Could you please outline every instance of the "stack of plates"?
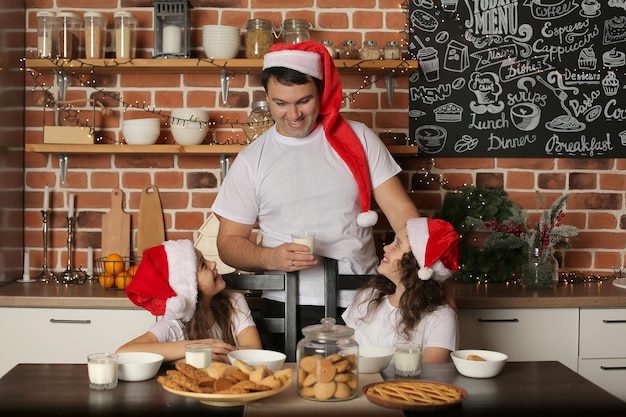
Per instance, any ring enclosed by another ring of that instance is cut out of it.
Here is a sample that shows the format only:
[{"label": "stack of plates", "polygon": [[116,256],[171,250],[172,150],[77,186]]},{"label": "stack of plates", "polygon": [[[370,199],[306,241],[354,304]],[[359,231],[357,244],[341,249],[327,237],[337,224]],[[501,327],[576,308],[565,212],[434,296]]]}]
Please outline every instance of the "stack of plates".
[{"label": "stack of plates", "polygon": [[203,25],[203,47],[208,58],[221,59],[227,59],[234,58],[238,55],[241,45],[241,41],[240,28],[231,26],[219,25]]}]

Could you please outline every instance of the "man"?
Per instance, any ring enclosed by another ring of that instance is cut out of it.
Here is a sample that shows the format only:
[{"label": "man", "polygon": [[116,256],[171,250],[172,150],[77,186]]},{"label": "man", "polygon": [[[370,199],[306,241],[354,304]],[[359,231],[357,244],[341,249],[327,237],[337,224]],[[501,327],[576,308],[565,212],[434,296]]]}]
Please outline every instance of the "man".
[{"label": "man", "polygon": [[[315,254],[339,260],[339,274],[374,274],[378,262],[371,227],[376,223],[377,214],[369,209],[372,195],[394,230],[401,230],[408,219],[420,216],[397,176],[401,169],[375,133],[361,123],[344,121],[339,112],[343,95],[338,71],[324,46],[317,42],[304,42],[299,44],[275,44],[265,57],[262,79],[275,125],[238,155],[224,180],[212,209],[220,219],[217,243],[221,261],[241,270],[256,271],[299,271],[299,290],[298,303],[301,307],[298,318],[300,327],[318,323],[323,314],[323,263],[313,255],[304,253],[307,246],[291,243],[291,232],[316,232]],[[353,293],[341,294],[337,305],[344,307],[351,303]],[[260,230],[260,245],[249,239],[255,222]],[[264,297],[280,303],[283,293],[264,293]],[[282,305],[275,305],[276,310],[281,311]]]}]

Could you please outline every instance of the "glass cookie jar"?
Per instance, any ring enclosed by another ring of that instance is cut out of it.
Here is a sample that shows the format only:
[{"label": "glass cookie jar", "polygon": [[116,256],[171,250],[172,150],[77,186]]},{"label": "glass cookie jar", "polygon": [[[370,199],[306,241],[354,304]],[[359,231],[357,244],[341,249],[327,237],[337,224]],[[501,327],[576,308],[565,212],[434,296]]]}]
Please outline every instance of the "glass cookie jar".
[{"label": "glass cookie jar", "polygon": [[242,128],[250,143],[262,135],[266,131],[274,125],[274,120],[269,110],[269,103],[266,101],[256,101],[251,104],[252,109],[248,118]]},{"label": "glass cookie jar", "polygon": [[339,59],[360,59],[360,53],[356,46],[356,42],[352,40],[347,40],[343,42],[342,48],[339,52]]},{"label": "glass cookie jar", "polygon": [[314,325],[306,327],[302,330],[304,337],[297,345],[297,391],[299,396],[306,399],[317,401],[340,401],[352,399],[358,394],[358,343],[352,338],[354,330],[346,326],[335,324],[335,318],[323,318],[320,325]]}]

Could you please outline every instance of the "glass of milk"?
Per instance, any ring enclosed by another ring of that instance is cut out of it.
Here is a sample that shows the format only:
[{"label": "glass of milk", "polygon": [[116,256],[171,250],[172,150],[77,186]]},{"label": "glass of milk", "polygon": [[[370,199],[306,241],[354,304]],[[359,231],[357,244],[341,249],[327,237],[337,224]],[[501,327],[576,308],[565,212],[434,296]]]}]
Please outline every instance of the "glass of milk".
[{"label": "glass of milk", "polygon": [[312,232],[301,232],[297,233],[292,233],[292,243],[302,244],[308,247],[307,251],[301,253],[313,254],[315,249],[315,238],[316,234]]},{"label": "glass of milk", "polygon": [[185,344],[185,362],[197,368],[206,368],[211,364],[212,360],[212,345],[208,343],[196,342],[192,343]]},{"label": "glass of milk", "polygon": [[87,364],[89,380],[89,388],[96,390],[107,390],[115,388],[118,384],[118,355],[111,353],[95,353],[88,355],[88,359]]},{"label": "glass of milk", "polygon": [[406,342],[399,342],[394,345],[394,358],[395,374],[399,376],[410,377],[418,376],[421,374],[422,354],[422,345],[416,343]]}]

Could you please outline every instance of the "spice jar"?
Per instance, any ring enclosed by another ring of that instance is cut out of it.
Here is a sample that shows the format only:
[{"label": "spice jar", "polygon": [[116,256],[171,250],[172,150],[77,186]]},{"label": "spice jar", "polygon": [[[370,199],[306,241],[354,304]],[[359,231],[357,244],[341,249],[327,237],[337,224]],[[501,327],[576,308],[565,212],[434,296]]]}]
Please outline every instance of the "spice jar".
[{"label": "spice jar", "polygon": [[399,42],[395,41],[391,41],[387,42],[384,48],[383,53],[384,59],[389,60],[397,60],[401,59],[401,53],[400,46]]},{"label": "spice jar", "polygon": [[137,20],[131,13],[125,12],[116,12],[114,16],[115,22],[115,34],[116,56],[118,58],[134,58],[135,54],[136,39],[136,35],[135,33],[137,24]]},{"label": "spice jar", "polygon": [[303,19],[297,19],[287,19],[283,21],[281,35],[282,33],[283,42],[287,44],[294,44],[310,40],[309,28],[310,26],[309,22]]},{"label": "spice jar", "polygon": [[361,59],[368,60],[375,60],[380,59],[381,55],[377,43],[377,41],[373,40],[366,40],[363,45],[360,51],[360,55]]},{"label": "spice jar", "polygon": [[359,51],[356,46],[356,42],[352,40],[347,40],[343,42],[343,46],[339,53],[339,57],[342,59],[359,59],[360,55]]},{"label": "spice jar", "polygon": [[56,39],[58,39],[56,14],[53,12],[41,11],[37,13],[37,22],[38,58],[48,58],[53,57],[54,53],[53,49],[56,45]]},{"label": "spice jar", "polygon": [[60,57],[69,59],[78,57],[79,39],[79,33],[82,27],[82,20],[77,14],[69,12],[61,12],[57,14],[59,35],[59,53]]},{"label": "spice jar", "polygon": [[273,25],[271,21],[266,19],[250,19],[246,24],[245,47],[245,54],[247,59],[257,59],[262,58],[267,53],[268,53],[273,43]]},{"label": "spice jar", "polygon": [[269,103],[266,101],[256,101],[251,104],[252,109],[248,118],[242,128],[249,142],[253,141],[274,125],[274,120],[269,110]]},{"label": "spice jar", "polygon": [[85,58],[92,59],[104,58],[106,38],[105,39],[106,20],[102,13],[96,12],[87,12],[83,14],[84,21],[85,43]]},{"label": "spice jar", "polygon": [[337,52],[332,41],[330,40],[321,40],[322,45],[326,48],[332,59],[337,58]]},{"label": "spice jar", "polygon": [[307,326],[302,330],[304,337],[297,345],[297,390],[299,396],[307,399],[321,401],[339,401],[354,398],[358,392],[358,343],[352,338],[354,330],[346,326],[335,324],[335,318],[323,318],[320,325]]}]

